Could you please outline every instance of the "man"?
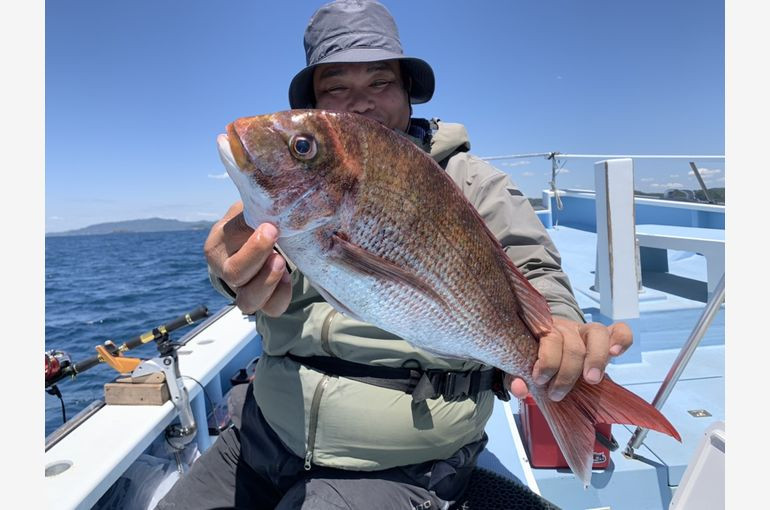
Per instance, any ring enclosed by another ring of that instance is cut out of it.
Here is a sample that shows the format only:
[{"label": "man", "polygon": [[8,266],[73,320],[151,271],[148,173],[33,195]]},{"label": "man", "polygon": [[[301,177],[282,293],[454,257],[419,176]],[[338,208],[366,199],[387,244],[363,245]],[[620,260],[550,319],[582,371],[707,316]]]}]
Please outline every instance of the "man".
[{"label": "man", "polygon": [[[338,375],[349,367],[370,367],[379,373],[405,368],[471,377],[482,369],[477,363],[437,358],[384,331],[337,313],[274,246],[278,233],[273,225],[263,224],[254,231],[245,225],[241,204],[237,202],[213,228],[204,246],[214,286],[233,298],[243,312],[257,315],[257,328],[263,338],[263,354],[243,410],[240,428],[226,431],[161,502],[158,508],[446,508],[463,493],[477,458],[487,441],[484,427],[493,409],[494,386],[482,385],[468,395],[439,390],[425,400],[365,376],[353,378]],[[463,126],[411,118],[411,104],[428,102],[434,91],[434,75],[427,62],[403,55],[394,21],[384,6],[372,1],[346,0],[323,5],[312,17],[305,34],[307,65],[291,82],[289,94],[291,108],[318,108],[351,112],[370,117],[403,134],[430,153],[458,185],[502,244],[507,254],[548,301],[554,315],[554,330],[540,339],[539,357],[534,372],[536,383],[548,385],[550,398],[559,401],[582,375],[590,384],[600,382],[609,356],[623,353],[633,341],[626,325],[585,324],[565,274],[560,270],[558,253],[525,197],[515,188],[506,175],[468,153],[470,145]],[[524,382],[506,375],[505,388],[494,393],[504,398],[508,389],[520,399],[528,393]]]}]

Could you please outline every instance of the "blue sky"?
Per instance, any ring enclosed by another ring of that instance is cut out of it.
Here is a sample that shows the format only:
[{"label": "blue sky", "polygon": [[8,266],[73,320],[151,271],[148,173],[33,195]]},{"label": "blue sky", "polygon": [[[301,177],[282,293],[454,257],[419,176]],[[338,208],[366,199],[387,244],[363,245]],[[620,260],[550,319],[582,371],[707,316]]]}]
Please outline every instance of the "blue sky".
[{"label": "blue sky", "polygon": [[[75,0],[45,4],[45,230],[60,231],[102,222],[156,216],[186,220],[216,220],[238,196],[234,185],[223,176],[214,140],[234,118],[288,109],[287,88],[291,77],[304,66],[302,35],[309,18],[320,2],[194,1],[119,1]],[[481,156],[552,151],[597,154],[725,154],[724,1],[704,0],[626,2],[610,1],[493,1],[425,0],[418,2],[384,0],[398,23],[406,54],[426,59],[434,69],[438,84],[432,102],[414,107],[416,115],[466,124],[475,154]],[[658,192],[670,186],[698,188],[686,161],[644,161],[636,163],[637,188]],[[528,196],[537,196],[548,186],[550,163],[542,159],[494,162],[510,175]],[[593,187],[592,161],[569,160],[558,180],[561,187]],[[725,164],[721,161],[699,161],[710,186],[724,186]]]}]

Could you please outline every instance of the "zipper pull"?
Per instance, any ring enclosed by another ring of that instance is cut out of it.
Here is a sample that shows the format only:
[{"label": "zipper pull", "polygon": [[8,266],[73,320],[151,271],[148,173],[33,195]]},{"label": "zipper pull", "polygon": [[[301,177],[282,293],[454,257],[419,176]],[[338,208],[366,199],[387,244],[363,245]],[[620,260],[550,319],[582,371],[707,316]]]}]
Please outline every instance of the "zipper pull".
[{"label": "zipper pull", "polygon": [[311,462],[313,455],[312,451],[308,451],[305,456],[304,470],[309,471],[311,468]]}]

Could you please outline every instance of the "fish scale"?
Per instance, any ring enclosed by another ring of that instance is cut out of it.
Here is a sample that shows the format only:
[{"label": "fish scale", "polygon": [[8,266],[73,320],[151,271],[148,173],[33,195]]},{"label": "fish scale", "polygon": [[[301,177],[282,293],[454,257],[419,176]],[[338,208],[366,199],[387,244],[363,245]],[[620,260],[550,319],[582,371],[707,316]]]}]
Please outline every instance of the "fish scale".
[{"label": "fish scale", "polygon": [[[374,121],[357,114],[316,110],[294,110],[238,119],[227,126],[227,133],[218,139],[220,155],[243,200],[245,220],[254,228],[267,221],[279,230],[278,245],[325,299],[339,311],[391,332],[418,347],[445,356],[478,361],[524,379],[571,468],[587,487],[593,461],[594,425],[598,423],[623,423],[659,431],[680,439],[675,429],[656,408],[606,377],[598,385],[590,385],[581,378],[561,401],[555,402],[531,379],[540,336],[550,333],[552,320],[548,303],[513,264],[460,189],[429,156],[403,136]],[[301,139],[303,152],[294,144]]]},{"label": "fish scale", "polygon": [[[395,174],[379,173],[377,178],[358,199],[353,223],[350,227],[351,239],[375,254],[420,273],[423,279],[434,288],[443,290],[442,295],[453,311],[450,317],[442,316],[438,322],[444,325],[448,319],[457,326],[448,338],[470,338],[486,329],[497,333],[487,335],[496,338],[488,343],[493,347],[496,365],[506,364],[509,372],[525,373],[534,361],[536,350],[528,352],[525,360],[509,361],[511,350],[494,349],[502,335],[498,332],[509,329],[506,325],[513,321],[512,317],[500,318],[496,312],[516,309],[512,299],[507,303],[501,293],[479,289],[480,299],[467,299],[465,294],[474,292],[470,282],[486,283],[492,279],[481,281],[473,277],[483,270],[500,272],[484,254],[484,238],[463,236],[450,229],[459,223],[447,219],[452,209],[433,207],[422,211],[414,204],[421,195],[418,190],[432,185],[437,179],[427,179],[418,182],[408,179],[399,180],[391,177]],[[372,219],[380,217],[380,223],[406,226],[398,229],[401,235],[395,236],[395,228],[387,237],[381,235],[382,231],[368,229]],[[446,246],[439,258],[427,248],[431,246]],[[389,208],[381,206],[393,202],[407,204],[407,208]],[[452,239],[458,238],[471,247],[455,247]],[[473,232],[460,223],[456,230]],[[452,268],[466,268],[464,272],[453,274]],[[409,236],[409,230],[420,232],[420,237]],[[428,317],[414,317],[420,322],[427,321]],[[437,221],[426,221],[435,219],[434,211],[441,215]],[[490,358],[479,354],[474,354],[477,359]],[[482,260],[489,261],[482,270]],[[437,336],[435,328],[430,336]],[[446,185],[445,180],[439,180],[440,184]],[[400,214],[391,215],[390,210]],[[466,356],[471,353],[464,349]],[[442,352],[448,353],[446,346]],[[426,339],[431,344],[436,343]]]}]

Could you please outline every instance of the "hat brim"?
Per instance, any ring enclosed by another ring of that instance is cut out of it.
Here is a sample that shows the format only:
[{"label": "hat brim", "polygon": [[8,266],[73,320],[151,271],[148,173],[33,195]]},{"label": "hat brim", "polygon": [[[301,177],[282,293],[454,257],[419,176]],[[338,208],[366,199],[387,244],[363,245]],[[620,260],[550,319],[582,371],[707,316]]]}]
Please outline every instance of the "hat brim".
[{"label": "hat brim", "polygon": [[385,60],[401,60],[405,71],[411,79],[410,100],[411,104],[419,104],[427,102],[431,99],[435,89],[435,79],[433,71],[428,63],[418,58],[406,57],[401,54],[379,49],[353,48],[337,52],[303,69],[292,79],[289,89],[289,104],[292,109],[307,108],[313,107],[315,100],[313,88],[313,71],[318,65],[333,63],[350,63],[371,62]]}]

